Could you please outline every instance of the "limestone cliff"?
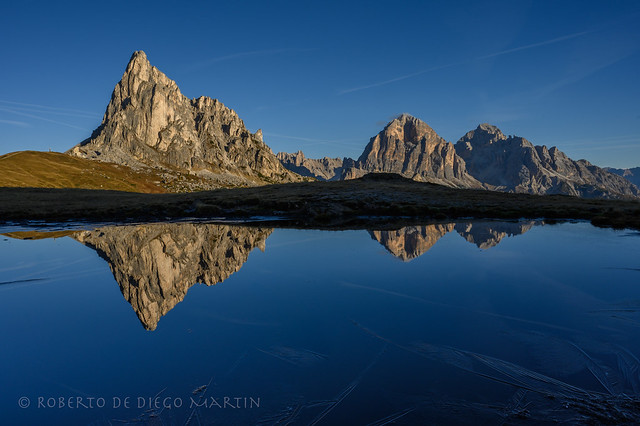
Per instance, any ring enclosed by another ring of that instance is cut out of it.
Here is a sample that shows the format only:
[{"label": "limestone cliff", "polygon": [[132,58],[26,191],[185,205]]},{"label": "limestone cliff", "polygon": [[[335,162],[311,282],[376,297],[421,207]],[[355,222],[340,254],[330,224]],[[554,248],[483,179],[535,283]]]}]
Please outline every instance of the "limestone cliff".
[{"label": "limestone cliff", "polygon": [[628,181],[594,165],[585,160],[573,161],[556,147],[536,146],[524,138],[515,136],[505,136],[497,127],[487,124],[481,124],[474,130],[469,132],[458,141],[455,146],[457,154],[464,159],[470,174],[490,189],[512,192],[538,194],[562,194],[586,197],[618,198],[640,196],[640,190]]},{"label": "limestone cliff", "polygon": [[124,297],[131,305],[144,327],[149,330],[155,329],[161,317],[183,300],[190,287],[197,283],[212,285],[222,282],[242,267],[252,250],[257,247],[264,251],[266,238],[271,234],[272,229],[266,229],[220,225],[198,224],[161,223],[148,225],[110,226],[77,233],[72,237],[97,251],[99,255],[107,261]]},{"label": "limestone cliff", "polygon": [[430,127],[422,121],[407,114],[402,114],[388,124],[379,134],[372,138],[357,161],[345,164],[342,178],[347,179],[359,177],[366,173],[373,172],[387,172],[396,173],[415,180],[436,183],[454,187],[479,188],[483,185],[467,173],[465,161],[457,155],[453,144],[444,140]]},{"label": "limestone cliff", "polygon": [[254,185],[267,183],[299,181],[300,177],[284,168],[267,145],[262,141],[262,132],[250,133],[236,113],[217,100],[206,97],[190,99],[182,95],[176,83],[150,64],[144,52],[138,51],[133,54],[121,80],[115,87],[101,124],[90,137],[67,152],[76,156],[140,168],[149,167],[162,170],[171,175],[175,175],[176,171],[198,176],[211,187]]}]

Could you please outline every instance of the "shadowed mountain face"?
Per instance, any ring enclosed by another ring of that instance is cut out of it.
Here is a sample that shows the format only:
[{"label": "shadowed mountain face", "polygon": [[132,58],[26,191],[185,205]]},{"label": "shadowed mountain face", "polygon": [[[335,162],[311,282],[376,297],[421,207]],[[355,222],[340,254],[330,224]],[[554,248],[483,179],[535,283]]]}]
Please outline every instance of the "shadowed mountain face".
[{"label": "shadowed mountain face", "polygon": [[264,251],[266,238],[271,234],[272,229],[264,229],[221,225],[189,224],[152,224],[133,226],[114,226],[76,233],[73,238],[97,251],[108,263],[125,299],[130,303],[146,330],[154,330],[161,317],[183,300],[190,287],[197,283],[212,285],[222,282],[243,266],[252,250],[257,247]]},{"label": "shadowed mountain face", "polygon": [[536,225],[544,224],[538,221],[516,222],[468,222],[437,224],[422,226],[412,226],[390,231],[369,231],[372,238],[380,243],[394,256],[404,261],[410,261],[422,255],[431,249],[439,239],[451,231],[455,230],[466,240],[484,250],[498,245],[505,237],[523,234]]},{"label": "shadowed mountain face", "polygon": [[310,159],[305,157],[301,150],[292,154],[280,152],[276,156],[281,163],[288,169],[302,176],[311,177],[324,181],[333,180],[338,180],[342,173],[344,159],[325,157],[321,159]]},{"label": "shadowed mountain face", "polygon": [[67,152],[72,155],[139,168],[150,167],[174,174],[178,171],[197,175],[210,187],[300,181],[300,177],[285,169],[262,139],[262,132],[250,133],[236,113],[217,100],[206,97],[202,97],[192,100],[182,95],[175,82],[149,63],[144,52],[140,51],[134,53],[120,82],[116,84],[101,125],[87,139]]},{"label": "shadowed mountain face", "polygon": [[430,182],[459,188],[481,188],[498,191],[537,194],[561,194],[592,198],[621,198],[640,197],[640,189],[632,183],[639,173],[637,169],[602,169],[584,160],[573,161],[556,147],[536,146],[522,137],[506,136],[495,126],[484,124],[469,132],[454,145],[441,138],[425,122],[404,113],[389,123],[378,135],[371,139],[358,161],[350,158],[317,160],[305,158],[301,151],[295,154],[279,153],[278,157],[285,167],[296,172],[323,180],[351,179],[360,177],[368,173],[395,173],[414,180]]},{"label": "shadowed mountain face", "polygon": [[444,140],[430,127],[422,121],[407,114],[403,114],[389,123],[379,134],[372,138],[362,154],[357,161],[345,163],[342,178],[347,179],[356,178],[370,172],[387,172],[396,173],[415,180],[442,184],[457,187],[481,187],[480,183],[468,174],[464,162],[456,153],[453,144]]},{"label": "shadowed mountain face", "polygon": [[603,169],[609,172],[613,173],[619,176],[621,176],[640,188],[640,167],[636,167],[627,169],[623,169],[606,167]]},{"label": "shadowed mountain face", "polygon": [[584,160],[575,161],[569,158],[555,146],[548,150],[546,146],[535,146],[526,139],[515,136],[505,136],[497,127],[487,124],[481,124],[474,130],[469,132],[455,144],[456,151],[465,161],[470,174],[491,189],[513,192],[537,194],[563,194],[586,197],[617,198],[621,196],[635,197],[640,196],[640,190],[628,181]]}]

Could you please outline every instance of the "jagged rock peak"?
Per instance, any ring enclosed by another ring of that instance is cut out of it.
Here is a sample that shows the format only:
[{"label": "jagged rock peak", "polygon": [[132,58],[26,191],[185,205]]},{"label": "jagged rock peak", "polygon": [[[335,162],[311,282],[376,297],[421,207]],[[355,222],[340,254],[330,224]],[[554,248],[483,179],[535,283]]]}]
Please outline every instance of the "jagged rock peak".
[{"label": "jagged rock peak", "polygon": [[470,131],[461,138],[460,141],[469,141],[475,144],[492,144],[496,142],[506,140],[508,139],[501,130],[497,127],[493,125],[487,123],[483,123],[478,125],[476,129]]},{"label": "jagged rock peak", "polygon": [[150,68],[152,67],[149,61],[145,52],[141,50],[134,52],[131,57],[126,69],[126,72],[131,72],[135,68],[141,69],[144,68]]},{"label": "jagged rock peak", "polygon": [[416,143],[426,136],[430,136],[433,138],[444,141],[430,126],[423,121],[407,113],[403,113],[388,123],[387,125],[381,133],[385,133],[403,141]]},{"label": "jagged rock peak", "polygon": [[267,145],[263,141],[261,129],[254,134],[250,133],[235,111],[225,106],[218,100],[203,96],[195,99],[189,99],[181,93],[176,83],[155,67],[151,66],[144,51],[136,51],[132,56],[120,81],[116,84],[101,124],[88,139],[68,151],[71,155],[140,168],[150,167],[171,174],[177,171],[197,176],[207,182],[204,189],[221,186],[242,186],[269,183],[298,181],[302,178],[284,168]]},{"label": "jagged rock peak", "polygon": [[[138,89],[141,82],[156,84],[161,84],[167,86],[176,91],[181,95],[176,83],[155,67],[151,65],[144,51],[140,50],[133,53],[122,77],[121,82],[130,84],[123,84],[121,89],[124,89],[122,94],[137,97],[139,97]],[[134,81],[138,83],[136,85]]]},{"label": "jagged rock peak", "polygon": [[492,134],[500,135],[504,136],[500,129],[496,126],[488,123],[481,123],[483,124],[479,124],[476,130],[481,131]]},{"label": "jagged rock peak", "polygon": [[408,114],[402,114],[394,119],[380,132],[372,138],[357,161],[345,161],[343,166],[342,179],[351,179],[360,177],[367,173],[376,172],[395,173],[411,179],[450,186],[461,187],[480,188],[481,184],[467,173],[464,162],[455,152],[454,146],[442,138],[426,123]]},{"label": "jagged rock peak", "polygon": [[455,146],[456,152],[465,162],[468,172],[488,189],[522,193],[541,194],[562,194],[586,197],[600,197],[611,198],[638,197],[639,190],[629,182],[591,164],[584,160],[573,161],[556,147],[536,146],[526,139],[516,136],[505,136],[497,127],[487,124],[481,124],[476,129],[469,132],[458,141]]}]

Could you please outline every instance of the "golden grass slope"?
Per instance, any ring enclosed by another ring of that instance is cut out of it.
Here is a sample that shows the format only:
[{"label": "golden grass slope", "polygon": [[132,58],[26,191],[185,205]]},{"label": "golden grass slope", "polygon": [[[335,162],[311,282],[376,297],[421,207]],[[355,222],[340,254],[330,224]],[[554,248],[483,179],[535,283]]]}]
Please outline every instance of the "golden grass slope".
[{"label": "golden grass slope", "polygon": [[125,166],[83,159],[56,152],[20,151],[0,156],[0,187],[68,188],[115,190],[120,191],[154,193],[168,192],[160,185],[160,177],[152,173],[147,174],[133,170]]}]

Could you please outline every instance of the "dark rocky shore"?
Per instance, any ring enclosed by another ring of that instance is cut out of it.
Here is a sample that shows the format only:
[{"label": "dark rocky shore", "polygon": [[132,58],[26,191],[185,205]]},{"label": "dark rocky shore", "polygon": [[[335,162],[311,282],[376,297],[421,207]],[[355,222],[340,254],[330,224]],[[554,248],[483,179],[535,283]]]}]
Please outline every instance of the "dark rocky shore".
[{"label": "dark rocky shore", "polygon": [[325,182],[305,182],[179,194],[149,194],[94,190],[30,188],[0,188],[0,222],[16,222],[29,220],[111,222],[174,220],[188,218],[247,220],[253,217],[266,216],[295,227],[359,227],[387,222],[402,223],[464,218],[516,219],[522,218],[551,220],[570,219],[590,220],[596,226],[640,229],[640,201],[591,199],[559,195],[536,195],[504,193],[481,190],[459,189],[414,181],[392,174],[376,174],[349,181]]}]

